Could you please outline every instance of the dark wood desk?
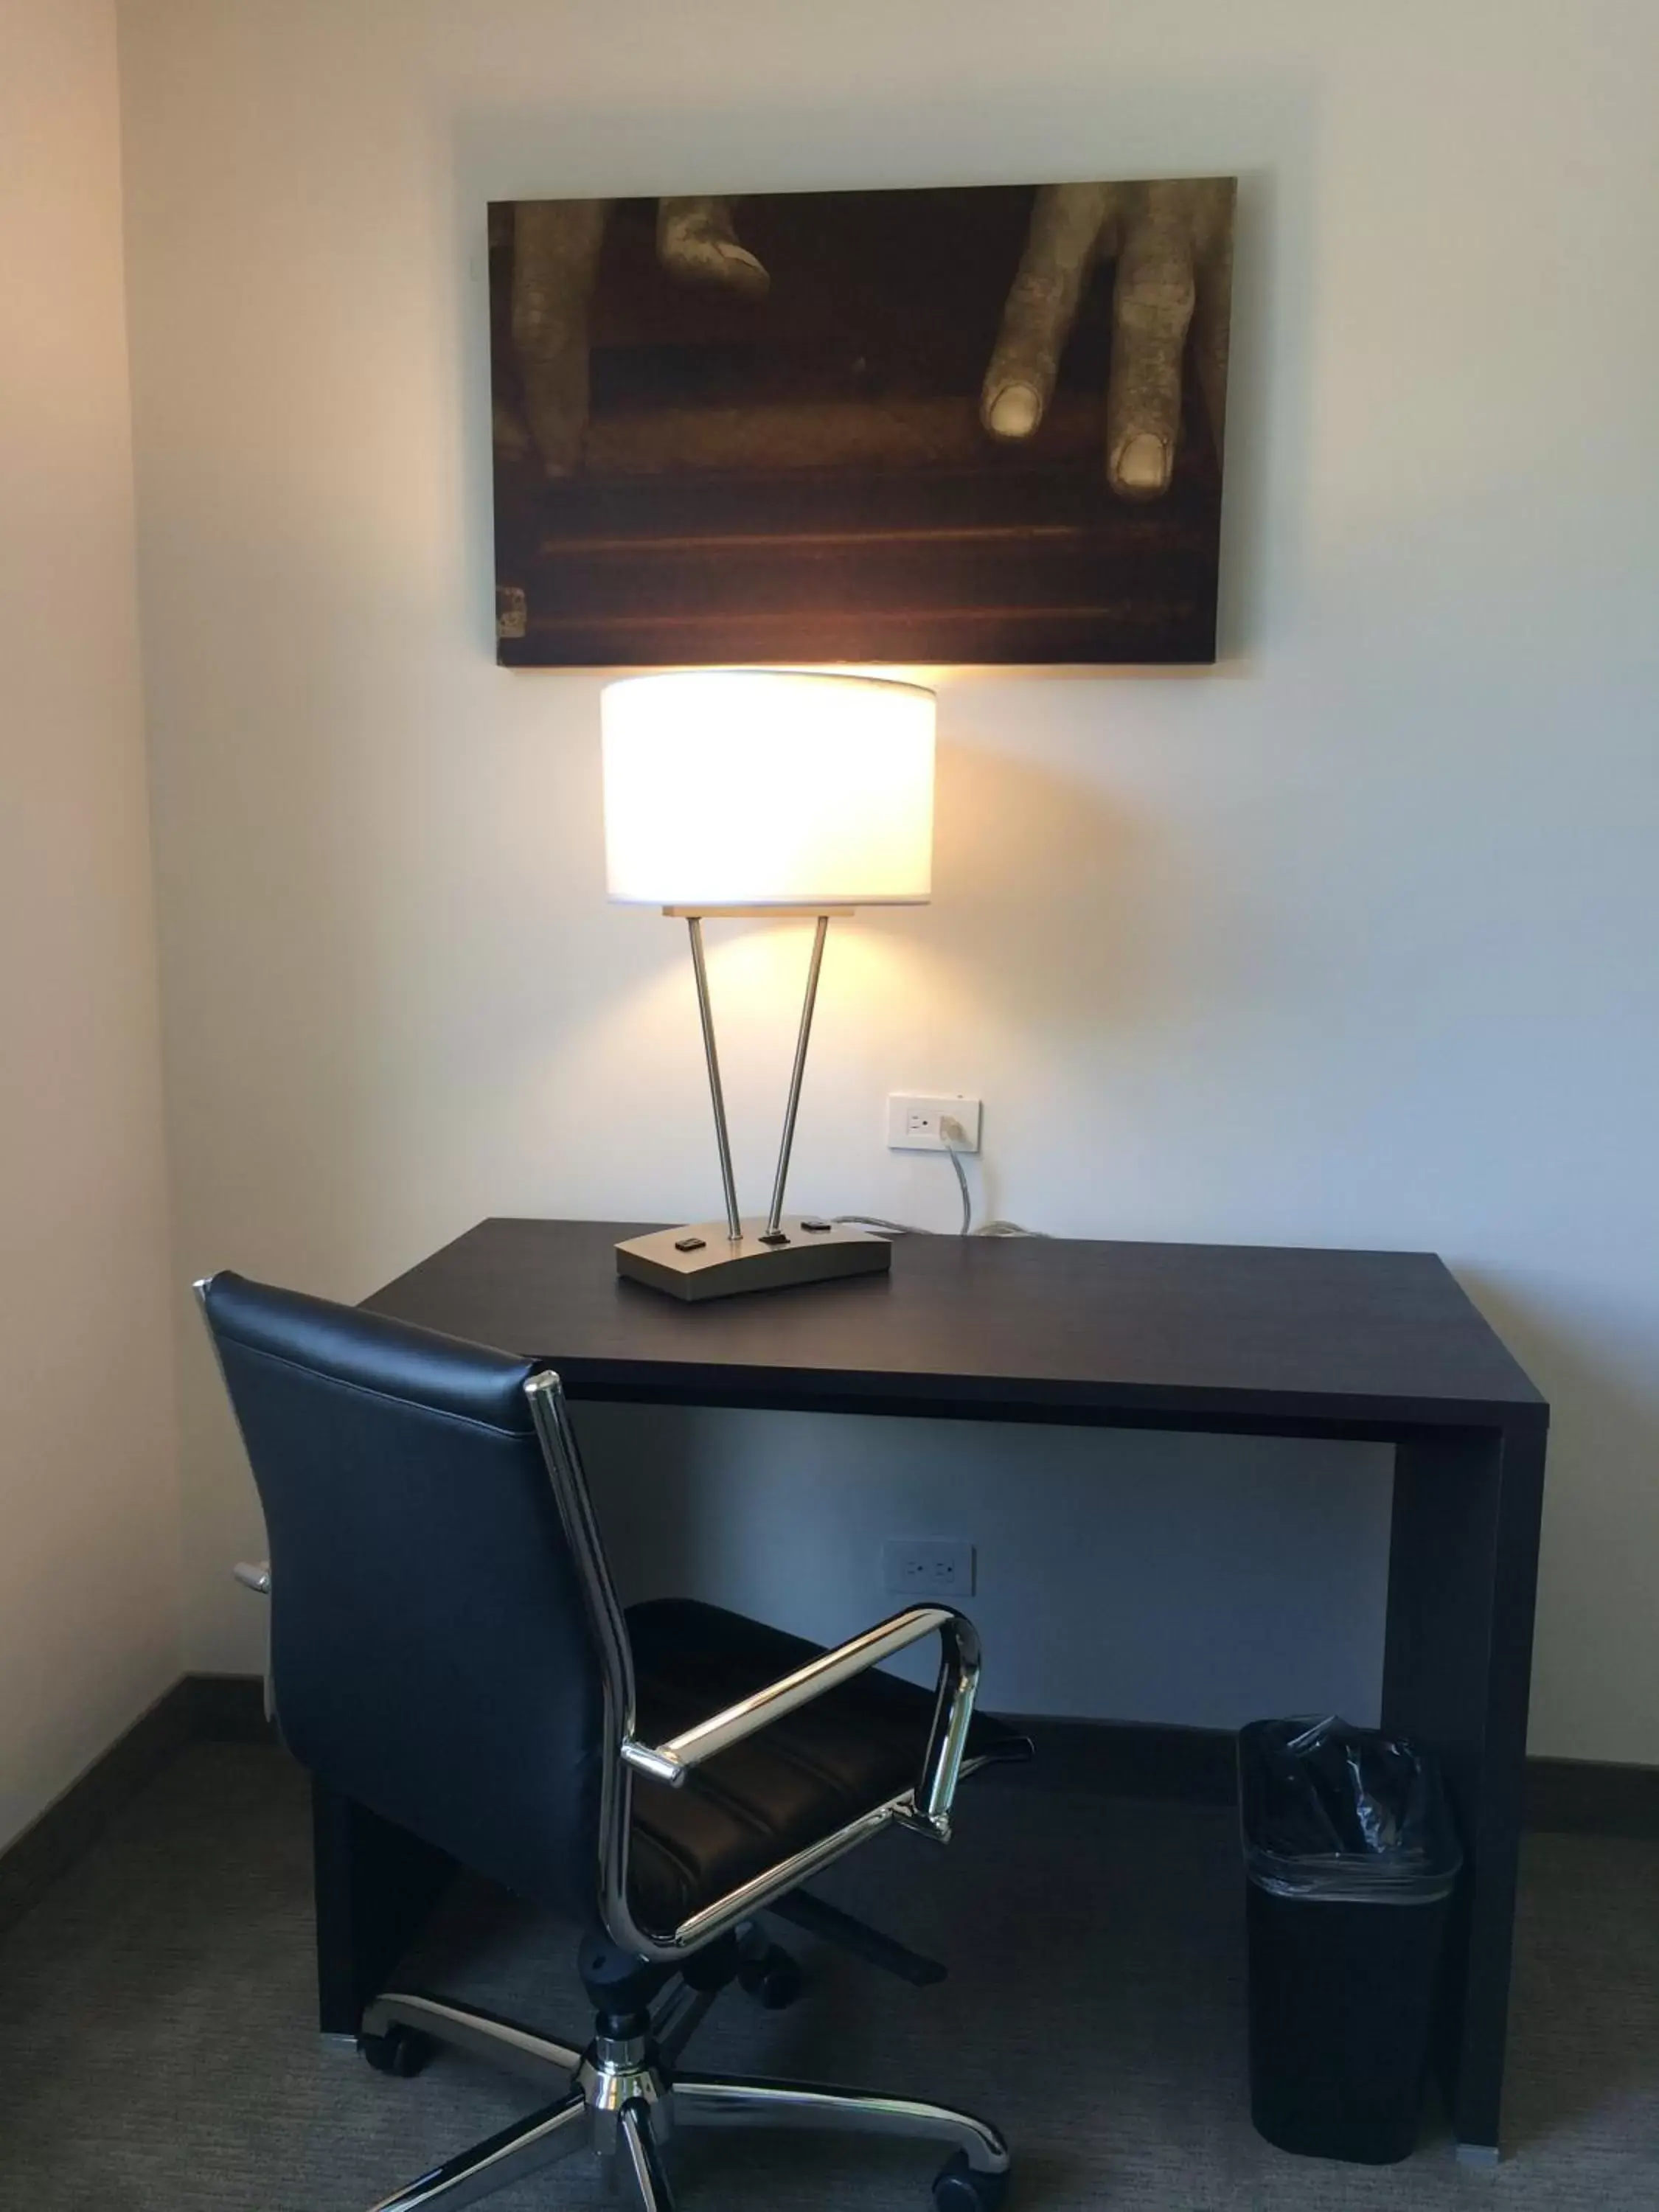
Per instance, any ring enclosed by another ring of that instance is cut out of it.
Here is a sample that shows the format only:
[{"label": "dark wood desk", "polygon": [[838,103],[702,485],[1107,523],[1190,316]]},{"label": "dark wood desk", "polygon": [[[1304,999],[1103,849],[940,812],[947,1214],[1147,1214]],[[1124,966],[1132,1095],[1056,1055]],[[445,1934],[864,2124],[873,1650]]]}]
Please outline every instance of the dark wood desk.
[{"label": "dark wood desk", "polygon": [[1443,2006],[1442,2076],[1459,2142],[1477,2155],[1498,2143],[1547,1407],[1440,1261],[1431,1255],[1069,1241],[911,1238],[896,1249],[891,1273],[691,1307],[615,1277],[611,1246],[653,1224],[495,1219],[485,1222],[365,1302],[378,1312],[556,1363],[571,1398],[847,1412],[1388,1441],[1396,1454],[1382,1722],[1436,1748],[1450,1777],[1469,1866]]}]

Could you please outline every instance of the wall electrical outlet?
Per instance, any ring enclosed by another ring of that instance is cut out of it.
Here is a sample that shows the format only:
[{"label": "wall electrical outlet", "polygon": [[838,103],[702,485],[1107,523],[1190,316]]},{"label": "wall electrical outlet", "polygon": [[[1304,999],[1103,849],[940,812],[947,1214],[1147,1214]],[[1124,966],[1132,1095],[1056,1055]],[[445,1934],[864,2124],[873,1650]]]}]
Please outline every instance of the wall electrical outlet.
[{"label": "wall electrical outlet", "polygon": [[980,1099],[949,1095],[890,1094],[887,1103],[887,1148],[945,1150],[942,1125],[945,1116],[952,1119],[961,1129],[962,1136],[951,1139],[953,1148],[962,1153],[977,1153],[980,1149],[982,1106]]},{"label": "wall electrical outlet", "polygon": [[972,1595],[975,1586],[974,1546],[963,1540],[889,1540],[882,1547],[883,1587],[887,1592],[910,1597]]}]

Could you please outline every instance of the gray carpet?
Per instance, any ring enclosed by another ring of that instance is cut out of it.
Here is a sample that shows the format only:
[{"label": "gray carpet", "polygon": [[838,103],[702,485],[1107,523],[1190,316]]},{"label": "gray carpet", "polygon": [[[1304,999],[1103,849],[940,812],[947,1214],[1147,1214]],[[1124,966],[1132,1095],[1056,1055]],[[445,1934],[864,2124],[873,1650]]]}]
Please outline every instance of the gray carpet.
[{"label": "gray carpet", "polygon": [[[971,1789],[949,1852],[895,1835],[840,1868],[824,1889],[952,1964],[945,1985],[918,1993],[787,1933],[811,1973],[811,1995],[781,2015],[725,1996],[692,2046],[690,2063],[858,2081],[966,2103],[1000,2122],[1016,2151],[1016,2207],[1199,2212],[1359,2212],[1410,2206],[1643,2212],[1659,2206],[1659,1845],[1552,1835],[1528,1846],[1512,2058],[1509,2160],[1492,2173],[1458,2169],[1442,2130],[1404,2167],[1374,2171],[1291,2159],[1267,2148],[1249,2125],[1244,2075],[1241,1903],[1231,1819],[1216,1811],[1031,1791],[1003,1781]],[[185,1751],[0,1945],[0,2205],[37,2212],[358,2212],[429,2164],[507,2122],[530,2102],[522,2088],[448,2057],[411,2083],[385,2079],[313,2033],[307,1807],[301,1778],[276,1751],[207,1744]],[[682,2211],[925,2212],[933,2159],[911,2146],[817,2138],[692,2136],[674,2148]],[[477,1889],[459,1889],[414,1964],[419,1978],[565,2033],[582,2025],[568,1930]],[[609,2202],[575,2164],[489,2201],[510,2212]]]}]

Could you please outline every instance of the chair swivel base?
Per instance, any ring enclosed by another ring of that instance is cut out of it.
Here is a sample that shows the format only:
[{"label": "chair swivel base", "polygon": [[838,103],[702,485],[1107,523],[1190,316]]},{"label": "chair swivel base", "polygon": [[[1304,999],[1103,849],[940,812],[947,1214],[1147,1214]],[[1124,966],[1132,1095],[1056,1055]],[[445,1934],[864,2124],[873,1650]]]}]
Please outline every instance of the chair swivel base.
[{"label": "chair swivel base", "polygon": [[[428,2040],[465,2051],[541,2087],[546,2100],[523,2120],[428,2172],[374,2208],[374,2212],[407,2212],[471,2203],[580,2152],[620,2162],[644,2212],[673,2212],[674,2199],[663,2164],[663,2146],[678,2130],[704,2127],[791,2128],[896,2135],[948,2144],[954,2152],[933,2185],[937,2212],[994,2212],[1006,2192],[1010,2157],[1000,2131],[979,2118],[945,2106],[869,2092],[682,2071],[674,2061],[719,1992],[719,1985],[696,1990],[682,1979],[672,1986],[653,2014],[641,2017],[639,2033],[616,2034],[617,2020],[602,2015],[593,2039],[580,2051],[470,2007],[412,1992],[389,1992],[376,1999],[363,2016],[364,2053],[383,2071],[418,2072]],[[786,1955],[773,1953],[750,1962],[744,1983],[761,1990],[769,1963]]]}]

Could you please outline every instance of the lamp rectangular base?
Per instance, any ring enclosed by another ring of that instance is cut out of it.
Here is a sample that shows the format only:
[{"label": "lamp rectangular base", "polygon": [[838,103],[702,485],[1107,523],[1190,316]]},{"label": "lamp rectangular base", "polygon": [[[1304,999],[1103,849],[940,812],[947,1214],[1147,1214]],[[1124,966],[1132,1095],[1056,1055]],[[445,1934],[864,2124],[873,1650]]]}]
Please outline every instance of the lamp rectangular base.
[{"label": "lamp rectangular base", "polygon": [[627,1240],[616,1247],[617,1273],[689,1303],[857,1274],[884,1273],[890,1269],[891,1242],[872,1232],[809,1217],[783,1217],[778,1243],[763,1242],[764,1218],[744,1218],[740,1239],[733,1241],[724,1221],[667,1229]]}]

